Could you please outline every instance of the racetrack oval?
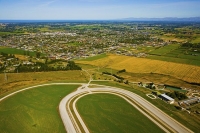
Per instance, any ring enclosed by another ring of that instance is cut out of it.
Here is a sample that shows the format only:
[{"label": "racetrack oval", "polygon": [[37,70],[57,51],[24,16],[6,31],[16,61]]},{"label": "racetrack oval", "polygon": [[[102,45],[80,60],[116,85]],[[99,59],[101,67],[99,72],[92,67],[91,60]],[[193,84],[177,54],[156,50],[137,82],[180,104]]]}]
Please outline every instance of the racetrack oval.
[{"label": "racetrack oval", "polygon": [[[77,91],[70,94],[65,97],[61,102],[59,108],[61,117],[65,126],[66,130],[71,133],[82,132],[79,125],[81,124],[81,125],[84,130],[84,131],[88,133],[89,131],[86,126],[76,109],[75,104],[77,100],[78,99],[83,96],[97,92],[116,93],[114,94],[120,95],[129,99],[138,105],[138,107],[148,113],[145,115],[166,132],[177,132],[186,133],[193,132],[172,118],[170,117],[162,111],[146,100],[138,95],[133,93],[129,91],[118,88],[103,86],[93,88],[89,88],[85,86],[77,90]],[[72,101],[73,107],[73,111],[71,105],[72,107],[71,103]],[[75,112],[75,115],[72,113]],[[75,120],[78,119],[78,121]]]},{"label": "racetrack oval", "polygon": [[[120,95],[130,100],[132,100],[136,103],[144,110],[154,115],[155,115],[156,120],[159,121],[163,122],[165,126],[170,127],[171,131],[182,132],[193,132],[187,128],[176,121],[164,113],[156,107],[141,97],[129,91],[118,88],[109,87],[105,86],[101,86],[94,88],[88,88],[88,84],[78,83],[52,83],[50,84],[46,84],[35,86],[29,87],[15,92],[10,94],[5,97],[1,98],[0,101],[3,101],[12,96],[21,92],[25,90],[32,89],[38,87],[46,86],[59,85],[73,84],[74,85],[82,85],[82,87],[81,87],[75,91],[69,94],[60,102],[59,109],[60,115],[64,124],[66,131],[71,133],[80,132],[80,130],[76,123],[76,121],[74,121],[74,117],[72,113],[70,111],[70,102],[74,103],[73,102],[72,98],[73,99],[79,98],[79,96],[83,96],[87,94],[95,93],[99,92],[114,93],[118,95]],[[38,126],[38,124],[36,123],[27,123],[29,122],[25,123],[29,125],[26,126],[31,129],[30,131]],[[1,119],[1,124],[4,125],[4,120],[7,119],[9,123],[10,118],[4,118],[6,119]],[[20,125],[21,124],[18,120],[14,122]],[[20,113],[22,113],[18,109],[17,107],[16,110]],[[13,131],[16,131],[17,128],[13,128]],[[80,123],[81,121],[81,116],[79,119]],[[7,125],[11,126],[13,125],[11,124],[7,124]],[[6,128],[10,128],[12,127],[8,127]],[[77,113],[76,116],[78,116]],[[12,116],[15,117],[15,115]],[[31,127],[28,126],[32,125],[31,126]]]}]

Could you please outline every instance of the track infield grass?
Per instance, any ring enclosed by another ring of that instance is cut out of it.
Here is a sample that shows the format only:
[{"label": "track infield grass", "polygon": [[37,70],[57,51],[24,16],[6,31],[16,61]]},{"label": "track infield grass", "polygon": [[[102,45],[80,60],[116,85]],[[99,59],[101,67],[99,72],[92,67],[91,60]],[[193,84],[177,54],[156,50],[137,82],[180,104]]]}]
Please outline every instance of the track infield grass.
[{"label": "track infield grass", "polygon": [[52,86],[47,86],[39,87],[21,92],[14,95],[0,102],[0,132],[3,133],[57,133],[64,133],[66,132],[58,111],[58,107],[59,103],[63,97],[75,90],[78,86],[79,85],[50,85]]},{"label": "track infield grass", "polygon": [[118,96],[117,96],[110,94],[91,94],[93,95],[88,95],[78,100],[77,105],[78,110],[83,119],[90,131],[90,132],[95,133],[102,133],[100,132],[113,133],[134,132],[140,132],[144,133],[151,132],[158,133],[165,132],[161,129],[141,113],[131,105],[123,99]]},{"label": "track infield grass", "polygon": [[195,132],[199,132],[200,128],[200,118],[198,114],[194,115],[195,114],[189,114],[188,112],[181,110],[177,110],[174,105],[168,104],[163,101],[160,99],[151,99],[145,95],[152,92],[152,91],[148,89],[142,87],[134,86],[131,87],[127,85],[114,82],[108,82],[110,81],[104,82],[99,82],[95,81],[97,82],[92,82],[92,83],[105,85],[108,86],[116,87],[124,89],[132,92],[137,94],[145,99],[150,102],[157,107],[170,116],[190,129]]}]

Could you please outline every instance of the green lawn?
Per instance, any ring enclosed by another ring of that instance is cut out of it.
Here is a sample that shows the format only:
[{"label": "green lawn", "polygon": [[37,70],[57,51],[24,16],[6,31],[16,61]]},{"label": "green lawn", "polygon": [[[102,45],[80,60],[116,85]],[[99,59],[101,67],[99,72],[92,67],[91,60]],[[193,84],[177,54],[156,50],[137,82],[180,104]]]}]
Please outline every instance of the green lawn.
[{"label": "green lawn", "polygon": [[1,102],[0,103],[0,132],[3,133],[57,133],[64,133],[66,132],[61,119],[58,112],[58,107],[59,103],[63,97],[70,93],[78,87],[79,86],[73,85],[51,85],[53,86],[48,86],[40,87],[29,90],[24,91],[12,96],[5,100]]},{"label": "green lawn", "polygon": [[[10,48],[4,47],[0,47],[0,53],[3,52],[3,53],[12,54],[24,55],[25,53],[25,51],[20,49]],[[35,52],[29,52],[30,56],[35,56]],[[26,51],[26,53],[27,53],[27,52]]]},{"label": "green lawn", "polygon": [[88,127],[91,132],[96,133],[120,133],[127,132],[131,133],[136,132],[147,133],[151,132],[158,133],[163,132],[160,128],[147,118],[131,105],[123,99],[117,96],[110,94],[91,94],[93,95],[88,95],[80,99],[77,103],[78,110],[80,113],[84,121]]}]

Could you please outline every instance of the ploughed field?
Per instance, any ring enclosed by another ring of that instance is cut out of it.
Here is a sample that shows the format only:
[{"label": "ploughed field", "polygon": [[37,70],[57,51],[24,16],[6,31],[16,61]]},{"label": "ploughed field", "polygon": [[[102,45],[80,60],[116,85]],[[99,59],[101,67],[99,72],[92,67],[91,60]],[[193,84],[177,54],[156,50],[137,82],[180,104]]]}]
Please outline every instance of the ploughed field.
[{"label": "ploughed field", "polygon": [[127,72],[136,73],[156,73],[165,75],[169,75],[178,79],[193,83],[200,83],[200,67],[196,66],[178,63],[163,61],[150,59],[142,58],[131,57],[127,56],[117,55],[107,55],[109,56],[103,58],[91,61],[76,61],[77,63],[94,65],[95,66],[110,68],[118,70],[126,69]]}]

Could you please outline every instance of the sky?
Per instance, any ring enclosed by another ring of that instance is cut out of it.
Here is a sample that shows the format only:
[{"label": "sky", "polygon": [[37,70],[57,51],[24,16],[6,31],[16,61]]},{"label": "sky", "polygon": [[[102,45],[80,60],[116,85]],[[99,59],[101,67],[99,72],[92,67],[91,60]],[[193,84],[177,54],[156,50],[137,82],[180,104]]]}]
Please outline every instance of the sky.
[{"label": "sky", "polygon": [[103,20],[120,19],[133,17],[136,18],[156,18],[173,17],[177,17],[181,18],[186,17],[200,17],[200,0],[0,0],[0,20]]}]

